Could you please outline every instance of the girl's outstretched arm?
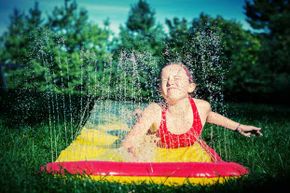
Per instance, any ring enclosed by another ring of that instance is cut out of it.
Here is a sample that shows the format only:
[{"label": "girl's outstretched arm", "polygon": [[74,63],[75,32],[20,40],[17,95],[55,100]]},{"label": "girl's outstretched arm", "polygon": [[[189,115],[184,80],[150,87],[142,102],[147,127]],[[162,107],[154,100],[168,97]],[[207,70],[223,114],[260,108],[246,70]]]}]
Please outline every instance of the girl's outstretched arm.
[{"label": "girl's outstretched arm", "polygon": [[249,137],[253,134],[262,136],[261,129],[261,128],[249,125],[244,125],[230,119],[215,112],[211,111],[211,109],[210,107],[208,113],[207,117],[206,122],[214,124],[227,128],[231,130],[236,131],[243,135],[247,137]]}]

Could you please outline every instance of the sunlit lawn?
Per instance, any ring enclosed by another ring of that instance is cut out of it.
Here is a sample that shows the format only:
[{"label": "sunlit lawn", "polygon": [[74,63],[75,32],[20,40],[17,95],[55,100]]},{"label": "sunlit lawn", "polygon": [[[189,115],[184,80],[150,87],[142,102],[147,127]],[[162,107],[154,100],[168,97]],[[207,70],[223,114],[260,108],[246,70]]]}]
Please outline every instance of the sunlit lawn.
[{"label": "sunlit lawn", "polygon": [[[40,166],[51,161],[51,145],[49,124],[42,123],[34,126],[22,125],[14,127],[6,123],[13,118],[13,116],[0,119],[0,140],[1,160],[0,169],[1,173],[0,182],[0,192],[110,192],[192,192],[196,191],[203,192],[249,192],[268,191],[275,192],[282,187],[286,187],[289,179],[290,163],[289,159],[290,147],[290,107],[265,105],[243,104],[229,104],[227,111],[229,117],[246,124],[250,124],[258,126],[263,129],[263,137],[258,137],[246,138],[238,134],[219,127],[215,127],[206,126],[203,138],[220,153],[223,159],[240,163],[250,169],[250,174],[236,181],[231,181],[223,185],[203,186],[186,185],[175,187],[171,187],[153,184],[131,184],[127,185],[115,183],[101,182],[95,182],[88,179],[82,180],[72,177],[62,178],[40,173],[39,170]],[[59,125],[58,139],[65,138],[63,130],[63,124]],[[68,144],[62,143],[58,143],[58,149],[63,149],[72,141],[67,141]]]}]

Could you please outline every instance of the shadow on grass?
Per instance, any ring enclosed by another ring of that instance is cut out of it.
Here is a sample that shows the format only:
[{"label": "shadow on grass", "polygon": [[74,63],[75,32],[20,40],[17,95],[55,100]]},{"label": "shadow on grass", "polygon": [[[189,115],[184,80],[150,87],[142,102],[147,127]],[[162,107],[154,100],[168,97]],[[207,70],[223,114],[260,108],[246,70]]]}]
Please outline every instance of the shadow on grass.
[{"label": "shadow on grass", "polygon": [[250,179],[246,177],[236,180],[230,180],[223,184],[205,185],[204,186],[198,185],[186,184],[179,186],[169,186],[160,184],[148,183],[137,183],[124,184],[113,182],[109,182],[105,180],[99,181],[95,181],[89,178],[89,176],[77,176],[69,175],[65,178],[61,177],[42,175],[40,184],[44,184],[43,189],[38,189],[38,191],[43,192],[50,190],[49,192],[116,192],[124,193],[133,192],[143,193],[148,192],[160,192],[164,193],[169,192],[175,193],[177,192],[181,193],[192,192],[202,192],[206,193],[215,192],[231,192],[240,193],[269,192],[274,193],[283,191],[284,192],[288,192],[289,186],[289,182],[288,182],[290,178],[289,174],[285,175],[285,173],[278,177],[270,177],[260,176],[256,179]]}]

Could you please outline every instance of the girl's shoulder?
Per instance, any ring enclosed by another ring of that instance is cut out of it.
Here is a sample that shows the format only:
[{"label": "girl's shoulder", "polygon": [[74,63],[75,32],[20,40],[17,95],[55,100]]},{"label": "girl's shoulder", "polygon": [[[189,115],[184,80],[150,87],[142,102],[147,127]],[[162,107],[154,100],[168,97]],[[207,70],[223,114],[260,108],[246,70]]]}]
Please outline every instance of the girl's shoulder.
[{"label": "girl's shoulder", "polygon": [[149,130],[149,133],[154,133],[158,130],[162,117],[161,118],[162,110],[163,110],[162,103],[155,103],[153,102],[149,104],[144,111],[146,111],[146,114],[147,120],[151,122],[152,123]]},{"label": "girl's shoulder", "polygon": [[194,101],[198,109],[209,110],[211,109],[211,106],[209,102],[205,100],[201,99],[193,98]]},{"label": "girl's shoulder", "polygon": [[162,110],[163,106],[162,107],[162,103],[158,103],[152,102],[145,108],[155,110]]},{"label": "girl's shoulder", "polygon": [[149,104],[144,110],[142,114],[143,117],[143,115],[147,117],[146,118],[151,120],[156,118],[158,116],[155,116],[159,114],[161,115],[162,110],[162,106],[160,104],[154,102],[150,103]]},{"label": "girl's shoulder", "polygon": [[159,101],[157,102],[153,102],[149,103],[147,107],[145,108],[148,109],[155,111],[155,113],[157,112],[161,112],[167,108],[167,106],[165,102],[163,101]]}]

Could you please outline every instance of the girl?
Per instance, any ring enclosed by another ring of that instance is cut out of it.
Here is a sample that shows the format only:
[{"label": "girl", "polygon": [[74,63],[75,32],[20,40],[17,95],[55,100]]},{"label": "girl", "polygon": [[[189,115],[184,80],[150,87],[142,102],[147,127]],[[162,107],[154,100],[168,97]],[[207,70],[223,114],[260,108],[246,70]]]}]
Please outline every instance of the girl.
[{"label": "girl", "polygon": [[191,93],[194,91],[196,87],[191,75],[186,67],[180,63],[173,63],[163,67],[161,74],[161,91],[166,103],[164,106],[154,103],[149,104],[142,113],[142,115],[124,140],[122,146],[132,155],[133,161],[140,161],[145,156],[146,152],[142,151],[148,146],[148,143],[142,143],[148,134],[157,137],[153,140],[155,145],[154,152],[153,161],[180,161],[203,162],[213,162],[222,160],[218,154],[205,143],[200,137],[202,132],[203,126],[207,123],[215,124],[237,132],[249,138],[253,134],[261,135],[261,128],[247,125],[241,124],[212,111],[210,104],[206,101],[189,97]]}]

